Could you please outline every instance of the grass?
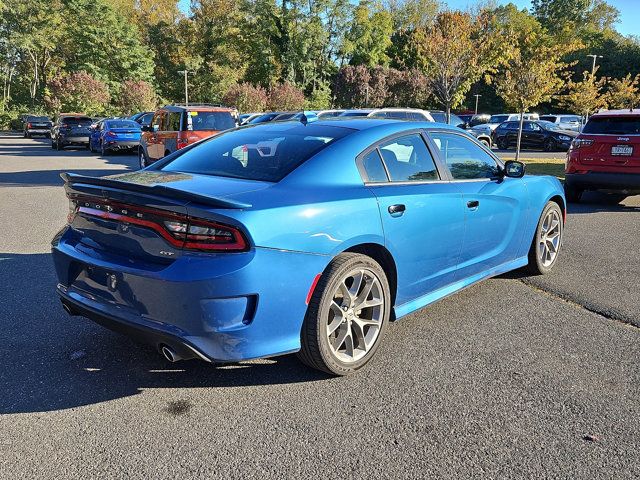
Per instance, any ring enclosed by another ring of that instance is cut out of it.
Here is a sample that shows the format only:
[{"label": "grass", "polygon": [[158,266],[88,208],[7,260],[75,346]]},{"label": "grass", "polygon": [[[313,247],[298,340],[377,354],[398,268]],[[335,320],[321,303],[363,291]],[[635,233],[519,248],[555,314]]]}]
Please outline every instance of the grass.
[{"label": "grass", "polygon": [[565,162],[564,156],[562,159],[535,159],[523,157],[520,160],[526,164],[526,173],[536,175],[548,175],[555,176],[562,181],[564,180],[565,170],[564,172]]}]

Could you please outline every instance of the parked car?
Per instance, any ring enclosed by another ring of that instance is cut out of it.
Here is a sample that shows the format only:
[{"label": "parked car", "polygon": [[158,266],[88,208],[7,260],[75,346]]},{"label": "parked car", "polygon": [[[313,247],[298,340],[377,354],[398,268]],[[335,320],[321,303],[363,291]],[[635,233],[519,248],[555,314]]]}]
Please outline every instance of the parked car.
[{"label": "parked car", "polygon": [[592,115],[581,132],[574,140],[568,154],[565,171],[565,192],[569,201],[578,202],[585,190],[603,190],[611,192],[616,195],[618,201],[629,195],[640,193],[640,109],[630,109],[605,111]]},{"label": "parked car", "polygon": [[540,120],[547,121],[554,124],[563,130],[571,130],[577,132],[579,132],[583,124],[582,117],[578,115],[556,114],[548,114],[540,116]]},{"label": "parked car", "polygon": [[366,117],[375,109],[353,109],[349,110],[345,110],[338,116],[341,117]]},{"label": "parked car", "polygon": [[149,126],[151,123],[153,116],[155,112],[139,112],[127,118],[134,121],[143,126]]},{"label": "parked car", "polygon": [[[552,123],[544,121],[524,121],[521,139],[521,148],[542,150],[551,152],[560,150],[565,151],[569,149],[572,141],[578,134],[574,131],[562,130]],[[520,121],[509,121],[501,124],[493,133],[493,139],[498,148],[504,150],[516,146],[518,133],[520,125]]]},{"label": "parked car", "polygon": [[246,124],[251,120],[260,116],[264,114],[262,113],[245,113],[238,116],[238,125],[242,125]]},{"label": "parked car", "polygon": [[192,105],[188,107],[181,105],[168,105],[155,112],[150,126],[142,128],[142,133],[138,150],[139,163],[142,168],[190,144],[236,126],[237,110],[233,108],[205,105]]},{"label": "parked car", "polygon": [[[520,121],[520,114],[495,114],[497,115],[492,115],[487,123],[481,124],[475,127],[482,131],[486,134],[492,135],[493,131],[501,124],[505,122]],[[525,113],[523,116],[525,120],[539,120],[539,115],[534,113]]]},{"label": "parked car", "polygon": [[328,110],[325,110],[315,111],[316,115],[317,115],[318,119],[323,120],[340,116],[341,114],[345,112],[345,110],[341,109],[332,109]]},{"label": "parked car", "polygon": [[491,116],[488,114],[461,114],[457,116],[463,120],[466,125],[466,128],[471,128],[477,125],[485,124],[485,123],[489,122]]},{"label": "parked car", "polygon": [[125,119],[107,119],[99,122],[93,130],[90,137],[89,147],[92,152],[99,151],[103,157],[111,152],[124,150],[126,151],[137,150],[140,143],[141,133],[141,126],[136,121]]},{"label": "parked car", "polygon": [[270,121],[280,121],[289,120],[301,112],[297,111],[290,111],[288,112],[280,112]]},{"label": "parked car", "polygon": [[466,128],[466,122],[458,116],[452,113],[450,114],[449,118],[449,122],[446,121],[446,112],[442,111],[435,111],[431,110],[430,113],[435,122],[440,123],[448,123],[453,126],[461,128]]},{"label": "parked car", "polygon": [[25,117],[24,125],[23,138],[30,138],[35,135],[42,135],[46,137],[50,137],[53,124],[50,118],[46,116],[29,115]]},{"label": "parked car", "polygon": [[410,121],[422,121],[433,122],[435,121],[432,115],[426,110],[407,108],[379,108],[381,109],[376,109],[370,112],[367,116],[371,118],[384,119],[390,119]]},{"label": "parked car", "polygon": [[303,363],[337,376],[358,371],[375,355],[391,318],[399,318],[483,279],[525,266],[534,274],[550,272],[557,260],[562,243],[565,209],[563,189],[555,176],[525,176],[522,162],[502,162],[463,131],[447,125],[424,122],[390,122],[371,118],[305,122],[289,121],[236,128],[183,149],[142,171],[98,178],[64,174],[65,188],[70,201],[68,224],[51,242],[58,280],[56,290],[69,314],[88,317],[103,325],[142,338],[158,348],[169,361],[192,358],[223,363],[298,352]]},{"label": "parked car", "polygon": [[246,124],[255,124],[264,123],[272,121],[279,115],[284,112],[268,112],[260,115],[247,121]]},{"label": "parked car", "polygon": [[52,148],[57,150],[61,150],[68,146],[82,146],[88,149],[89,143],[89,137],[91,133],[91,126],[93,122],[92,118],[80,113],[61,113],[51,130]]},{"label": "parked car", "polygon": [[466,131],[473,136],[482,144],[487,148],[491,150],[493,143],[491,136],[486,134],[483,130],[478,130],[474,128],[470,128]]}]

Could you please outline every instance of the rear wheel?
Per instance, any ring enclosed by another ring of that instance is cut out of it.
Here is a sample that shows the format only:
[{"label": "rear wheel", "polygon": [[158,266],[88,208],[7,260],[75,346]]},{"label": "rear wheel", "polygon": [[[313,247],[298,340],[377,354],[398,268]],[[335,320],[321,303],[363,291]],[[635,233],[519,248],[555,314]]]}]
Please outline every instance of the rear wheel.
[{"label": "rear wheel", "polygon": [[101,156],[105,156],[108,155],[108,150],[109,149],[105,148],[104,142],[101,142],[100,146],[100,150]]},{"label": "rear wheel", "polygon": [[563,224],[563,215],[560,207],[557,203],[549,201],[545,207],[539,220],[534,238],[531,245],[529,253],[529,262],[527,268],[531,274],[538,275],[549,273],[555,264],[562,244]]},{"label": "rear wheel", "polygon": [[500,139],[497,141],[497,145],[500,150],[506,150],[508,149],[508,145],[506,141],[504,139]]},{"label": "rear wheel", "polygon": [[584,191],[572,186],[565,183],[564,188],[566,198],[568,202],[575,203],[579,203],[582,195]]},{"label": "rear wheel", "polygon": [[60,143],[59,139],[56,139],[55,146],[56,150],[60,151],[61,150],[64,148]]},{"label": "rear wheel", "polygon": [[301,360],[309,366],[334,375],[347,375],[360,369],[373,357],[380,343],[390,316],[390,291],[388,281],[383,269],[371,258],[360,254],[344,253],[334,259],[320,278],[310,302],[301,332],[301,350],[298,355]]},{"label": "rear wheel", "polygon": [[553,152],[558,150],[557,142],[552,137],[545,142],[544,146],[544,150],[548,152]]},{"label": "rear wheel", "polygon": [[479,142],[484,145],[487,149],[490,149],[491,147],[490,142],[488,140],[484,139],[480,139]]},{"label": "rear wheel", "polygon": [[143,148],[139,148],[138,150],[138,154],[140,167],[141,169],[146,168],[149,164],[148,158]]}]

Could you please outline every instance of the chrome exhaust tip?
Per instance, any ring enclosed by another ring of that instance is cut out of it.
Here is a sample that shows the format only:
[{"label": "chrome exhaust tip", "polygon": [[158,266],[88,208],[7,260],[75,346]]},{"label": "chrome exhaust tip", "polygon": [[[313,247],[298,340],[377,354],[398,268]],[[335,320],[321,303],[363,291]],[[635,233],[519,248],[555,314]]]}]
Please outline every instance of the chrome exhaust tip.
[{"label": "chrome exhaust tip", "polygon": [[166,346],[162,346],[161,351],[162,355],[169,361],[173,363],[182,360],[183,358],[179,355],[172,349],[169,347],[165,345]]}]

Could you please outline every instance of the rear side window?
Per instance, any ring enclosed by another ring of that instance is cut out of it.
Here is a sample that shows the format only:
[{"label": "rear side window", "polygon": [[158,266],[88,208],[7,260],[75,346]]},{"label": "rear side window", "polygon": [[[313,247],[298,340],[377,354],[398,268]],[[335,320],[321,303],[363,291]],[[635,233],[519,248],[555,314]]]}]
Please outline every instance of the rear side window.
[{"label": "rear side window", "polygon": [[594,116],[589,119],[583,130],[583,133],[588,134],[602,134],[625,135],[631,135],[640,134],[640,116],[633,117],[629,116],[611,117],[606,117]]},{"label": "rear side window", "polygon": [[296,123],[273,123],[234,130],[215,136],[194,148],[188,149],[160,169],[164,171],[180,172],[274,182],[279,181],[301,164],[334,142],[355,130],[349,128],[317,125],[310,124],[306,126]]},{"label": "rear side window", "polygon": [[540,120],[544,121],[553,122],[551,123],[556,122],[557,117],[553,116],[542,116],[541,115]]},{"label": "rear side window", "polygon": [[[219,131],[236,127],[235,122],[230,112],[220,111],[192,111],[187,114],[191,121],[191,126],[190,130],[197,131]],[[189,126],[189,120],[187,120],[188,124]]]},{"label": "rear side window", "polygon": [[453,178],[459,180],[495,178],[499,173],[499,169],[495,160],[482,148],[469,139],[459,135],[443,132],[430,132],[430,135],[443,157]]},{"label": "rear side window", "polygon": [[419,134],[413,134],[394,139],[381,145],[379,149],[390,176],[390,180],[396,182],[407,182],[437,180],[439,179],[435,164],[422,138]]},{"label": "rear side window", "polygon": [[388,180],[386,172],[377,149],[375,149],[363,158],[362,163],[366,177],[365,181],[370,182],[387,182]]},{"label": "rear side window", "polygon": [[446,123],[446,114],[443,112],[431,112],[431,116],[432,116],[435,122],[440,123]]},{"label": "rear side window", "polygon": [[182,114],[179,112],[169,112],[167,116],[168,117],[166,131],[180,131],[180,122]]}]

